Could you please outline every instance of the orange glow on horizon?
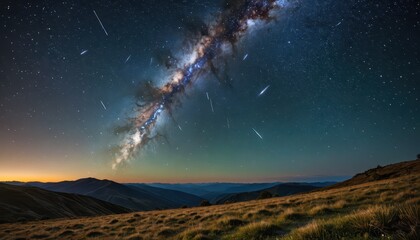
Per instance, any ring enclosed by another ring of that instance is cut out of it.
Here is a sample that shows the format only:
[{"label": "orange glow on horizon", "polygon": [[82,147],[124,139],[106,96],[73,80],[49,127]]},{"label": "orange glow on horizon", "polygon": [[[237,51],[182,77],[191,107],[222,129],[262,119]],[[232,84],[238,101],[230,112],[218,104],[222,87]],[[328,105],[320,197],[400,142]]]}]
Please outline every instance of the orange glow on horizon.
[{"label": "orange glow on horizon", "polygon": [[147,179],[144,179],[136,177],[107,176],[86,176],[64,175],[53,175],[33,174],[35,173],[28,174],[23,172],[17,173],[5,173],[0,171],[0,181],[6,182],[8,181],[31,182],[51,182],[70,181],[74,181],[83,178],[87,178],[92,177],[101,180],[105,179],[113,181],[120,183],[167,183],[171,184],[180,183],[207,183],[222,182],[243,183],[247,183],[264,182],[262,181],[252,181],[251,179],[233,178],[212,179],[208,178],[186,178],[180,179],[175,177]]},{"label": "orange glow on horizon", "polygon": [[31,172],[32,173],[22,171],[18,173],[4,172],[0,171],[0,182],[16,181],[23,182],[49,182],[72,181],[84,178],[95,178],[101,180],[105,179],[121,183],[166,183],[170,184],[183,183],[214,183],[218,182],[223,183],[256,183],[279,182],[295,182],[304,181],[304,178],[299,180],[294,176],[288,176],[259,179],[258,178],[252,179],[238,177],[236,178],[232,177],[214,178],[204,177],[200,178],[194,177],[187,177],[183,178],[175,177],[146,178],[130,176],[103,175],[99,176],[89,175],[81,176],[83,175],[70,175],[57,174],[57,175],[37,173]]},{"label": "orange glow on horizon", "polygon": [[40,182],[56,182],[74,179],[77,179],[77,177],[63,176],[51,176],[53,175],[47,176],[32,175],[18,174],[9,174],[5,175],[3,172],[0,177],[0,181],[6,182],[9,181],[29,182],[35,182],[33,181]]}]

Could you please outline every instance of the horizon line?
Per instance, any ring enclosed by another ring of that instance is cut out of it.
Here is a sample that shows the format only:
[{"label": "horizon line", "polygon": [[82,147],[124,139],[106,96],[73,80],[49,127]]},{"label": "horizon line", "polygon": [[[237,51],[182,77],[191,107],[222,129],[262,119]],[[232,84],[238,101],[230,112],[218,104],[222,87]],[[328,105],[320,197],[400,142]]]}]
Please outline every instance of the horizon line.
[{"label": "horizon line", "polygon": [[9,182],[14,182],[27,183],[32,182],[49,183],[53,183],[69,181],[75,181],[83,179],[94,179],[104,181],[111,181],[116,182],[122,184],[181,184],[217,184],[215,183],[224,184],[247,184],[280,183],[297,183],[304,182],[308,183],[323,182],[339,182],[344,181],[351,178],[351,176],[344,175],[336,176],[330,176],[318,175],[320,176],[297,177],[271,178],[263,179],[247,180],[243,181],[239,180],[234,180],[230,181],[226,180],[217,181],[219,180],[211,181],[178,181],[132,181],[128,180],[122,181],[114,180],[109,178],[91,177],[86,177],[74,178],[55,180],[54,181],[48,180],[19,180],[15,179],[11,180],[4,180],[0,179],[0,182],[6,183]]}]

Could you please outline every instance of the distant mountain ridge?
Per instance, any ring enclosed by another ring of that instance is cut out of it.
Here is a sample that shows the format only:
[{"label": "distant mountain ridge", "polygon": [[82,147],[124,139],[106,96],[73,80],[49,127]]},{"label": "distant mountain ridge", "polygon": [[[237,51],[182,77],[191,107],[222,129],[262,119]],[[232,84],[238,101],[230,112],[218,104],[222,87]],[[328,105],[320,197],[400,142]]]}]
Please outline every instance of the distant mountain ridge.
[{"label": "distant mountain ridge", "polygon": [[[199,196],[208,200],[213,203],[217,203],[221,198],[228,196],[232,196],[236,194],[253,192],[263,190],[282,184],[291,184],[293,183],[272,182],[270,183],[187,183],[183,184],[179,183],[174,184],[162,183],[152,183],[147,185],[161,188],[170,189],[187,192]],[[338,182],[311,182],[309,183],[303,182],[297,184],[305,185],[309,185],[317,187],[323,187],[332,185]]]},{"label": "distant mountain ridge", "polygon": [[228,193],[236,193],[248,191],[253,191],[262,189],[267,188],[279,184],[275,182],[273,183],[221,183],[215,182],[217,183],[176,183],[172,184],[168,183],[151,183],[146,185],[155,187],[176,190],[185,192],[196,195],[202,197]]},{"label": "distant mountain ridge", "polygon": [[191,206],[198,206],[203,199],[199,197],[186,193],[172,190],[161,189],[145,185],[146,184],[127,185],[108,180],[100,180],[93,178],[85,178],[74,181],[65,181],[54,183],[28,182],[27,185],[39,187],[47,190],[59,192],[74,193],[90,196],[105,201],[122,206],[129,209],[141,211],[146,210],[164,209],[173,208],[178,208],[184,205]]},{"label": "distant mountain ridge", "polygon": [[232,203],[233,202],[241,202],[245,201],[256,200],[264,191],[269,192],[273,195],[282,196],[287,196],[299,193],[307,192],[318,189],[321,187],[298,183],[281,183],[283,184],[278,184],[269,188],[264,189],[256,191],[248,192],[237,193],[227,194],[223,195],[213,201],[218,204],[222,204],[228,202]]},{"label": "distant mountain ridge", "polygon": [[210,201],[210,202],[215,203],[218,198],[227,194],[233,193],[237,193],[255,191],[273,186],[279,183],[198,183],[176,184],[154,183],[148,185],[157,187],[162,188],[171,189],[185,192],[193,194],[203,198]]},{"label": "distant mountain ridge", "polygon": [[130,212],[130,210],[120,206],[90,197],[76,194],[52,192],[47,190],[29,186],[22,186],[0,183],[0,223],[21,221],[47,219],[69,217],[94,216],[112,214],[125,213]]}]

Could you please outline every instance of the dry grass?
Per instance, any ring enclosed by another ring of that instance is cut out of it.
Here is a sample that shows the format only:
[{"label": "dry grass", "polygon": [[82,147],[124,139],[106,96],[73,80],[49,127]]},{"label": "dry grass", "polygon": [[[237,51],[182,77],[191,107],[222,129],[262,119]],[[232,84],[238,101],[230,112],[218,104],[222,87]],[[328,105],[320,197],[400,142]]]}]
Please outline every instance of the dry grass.
[{"label": "dry grass", "polygon": [[0,225],[0,239],[15,239],[19,238],[34,239],[183,239],[319,239],[388,239],[420,239],[420,191],[420,175],[411,174],[407,176],[352,186],[285,197],[205,207],[144,212],[73,219],[62,219]]},{"label": "dry grass", "polygon": [[354,238],[359,238],[374,239],[378,238],[393,239],[419,239],[419,227],[420,213],[418,205],[412,205],[404,204],[397,207],[390,205],[381,205],[371,206],[365,209],[355,211],[351,213],[341,216],[337,216],[332,218],[315,220],[307,224],[292,231],[287,238],[292,239],[331,239]]},{"label": "dry grass", "polygon": [[250,239],[262,239],[260,240],[266,239],[271,236],[278,235],[282,235],[283,231],[282,233],[280,226],[273,222],[260,221],[262,222],[254,222],[242,227],[238,228],[234,233],[235,234],[225,236],[225,239],[241,239],[245,240]]}]

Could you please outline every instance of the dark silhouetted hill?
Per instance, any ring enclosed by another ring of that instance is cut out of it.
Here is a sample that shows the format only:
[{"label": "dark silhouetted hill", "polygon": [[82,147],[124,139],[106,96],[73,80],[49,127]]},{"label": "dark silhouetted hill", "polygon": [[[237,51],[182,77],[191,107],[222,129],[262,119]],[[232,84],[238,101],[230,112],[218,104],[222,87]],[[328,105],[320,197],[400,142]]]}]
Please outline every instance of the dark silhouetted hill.
[{"label": "dark silhouetted hill", "polygon": [[19,186],[1,183],[0,184],[0,223],[43,219],[47,219],[69,217],[94,216],[129,212],[129,210],[123,207],[119,206],[100,200],[91,197],[74,194],[53,192],[47,190],[29,186]]},{"label": "dark silhouetted hill", "polygon": [[217,199],[215,199],[215,203],[220,204],[228,202],[240,202],[253,200],[258,199],[262,192],[266,191],[270,193],[274,196],[287,196],[299,193],[307,192],[318,189],[321,187],[298,183],[282,183],[284,184],[279,184],[272,187],[256,191],[228,194],[222,196]]}]

